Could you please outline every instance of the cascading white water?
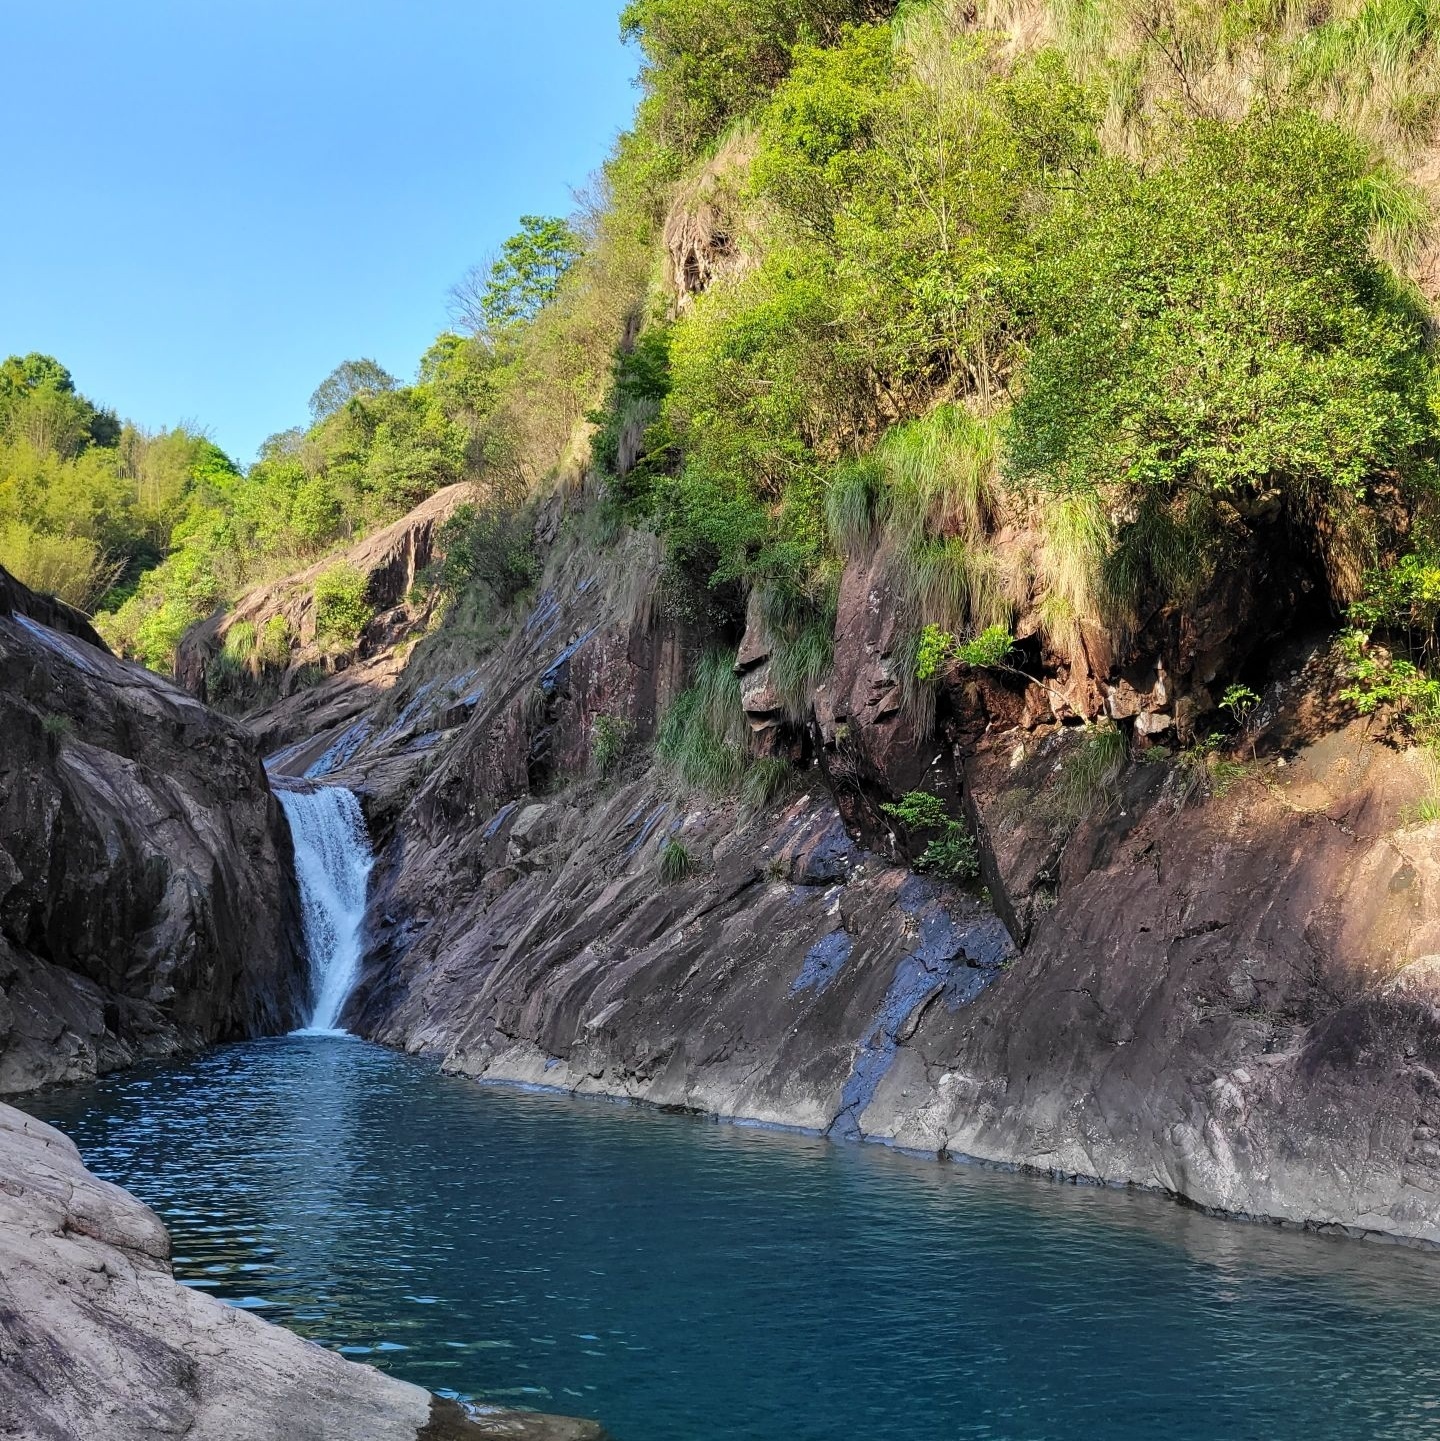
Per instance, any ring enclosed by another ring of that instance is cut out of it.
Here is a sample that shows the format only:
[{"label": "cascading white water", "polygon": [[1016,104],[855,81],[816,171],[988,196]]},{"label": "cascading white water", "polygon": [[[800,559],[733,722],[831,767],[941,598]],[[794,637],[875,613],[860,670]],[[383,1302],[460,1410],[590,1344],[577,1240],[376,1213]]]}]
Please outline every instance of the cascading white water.
[{"label": "cascading white water", "polygon": [[314,1006],[307,1030],[311,1033],[339,1034],[337,1023],[341,1010],[358,977],[361,946],[361,930],[373,857],[368,833],[357,797],[342,787],[321,787],[308,791],[277,790],[291,828],[303,915],[304,932],[310,963]]}]

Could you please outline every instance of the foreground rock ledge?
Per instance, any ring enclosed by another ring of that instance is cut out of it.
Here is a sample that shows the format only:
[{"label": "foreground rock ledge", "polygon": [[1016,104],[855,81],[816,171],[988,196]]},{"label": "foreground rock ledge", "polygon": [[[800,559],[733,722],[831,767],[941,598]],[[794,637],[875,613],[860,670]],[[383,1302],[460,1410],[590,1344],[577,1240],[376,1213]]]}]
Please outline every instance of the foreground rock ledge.
[{"label": "foreground rock ledge", "polygon": [[124,1441],[183,1436],[189,1441],[478,1441],[502,1437],[526,1441],[604,1441],[601,1429],[587,1422],[500,1412],[476,1419],[421,1389],[344,1359],[279,1327],[174,1282],[169,1268],[170,1236],[157,1216],[124,1191],[91,1175],[71,1142],[59,1132],[9,1107],[0,1106],[0,1435],[22,1441]]}]

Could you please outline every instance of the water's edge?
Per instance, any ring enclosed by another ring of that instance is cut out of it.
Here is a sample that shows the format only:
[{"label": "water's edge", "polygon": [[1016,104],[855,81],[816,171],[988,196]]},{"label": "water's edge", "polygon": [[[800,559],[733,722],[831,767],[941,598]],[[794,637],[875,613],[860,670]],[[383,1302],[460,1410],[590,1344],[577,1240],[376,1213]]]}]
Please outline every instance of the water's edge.
[{"label": "water's edge", "polygon": [[100,1175],[124,1185],[173,1225],[175,1273],[188,1285],[279,1321],[302,1336],[450,1399],[599,1417],[623,1441],[831,1441],[842,1434],[911,1441],[922,1413],[934,1434],[1041,1439],[1066,1432],[1206,1441],[1259,1433],[1290,1441],[1317,1434],[1353,1441],[1379,1434],[1433,1437],[1440,1368],[1425,1340],[1440,1322],[1437,1272],[1401,1252],[1326,1245],[1290,1226],[1228,1226],[1149,1187],[1056,1184],[1053,1175],[888,1145],[832,1146],[813,1129],[492,1076],[474,1082],[430,1058],[350,1039],[293,1037],[218,1048],[191,1066],[162,1066],[49,1100],[47,1118],[69,1129]]},{"label": "water's edge", "polygon": [[1160,1197],[1187,1211],[1223,1222],[1268,1228],[1327,1239],[1362,1242],[1429,1253],[1440,1253],[1440,1244],[1427,1238],[1319,1219],[1301,1219],[1209,1206],[1170,1188],[1129,1179],[1112,1179],[1084,1172],[1068,1172],[1021,1161],[1009,1161],[954,1151],[905,1146],[885,1136],[862,1132],[850,1136],[807,1124],[656,1101],[607,1087],[588,1075],[573,1085],[539,1081],[522,1074],[507,1074],[498,1066],[478,1075],[446,1062],[442,1054],[424,1049],[412,1051],[371,1040],[387,1049],[437,1064],[444,1074],[462,1077],[479,1086],[534,1093],[559,1095],[606,1104],[639,1107],[665,1114],[681,1114],[721,1124],[814,1137],[838,1145],[864,1144],[935,1163],[971,1166],[1001,1174],[1035,1177],[1059,1185],[1087,1187]]}]

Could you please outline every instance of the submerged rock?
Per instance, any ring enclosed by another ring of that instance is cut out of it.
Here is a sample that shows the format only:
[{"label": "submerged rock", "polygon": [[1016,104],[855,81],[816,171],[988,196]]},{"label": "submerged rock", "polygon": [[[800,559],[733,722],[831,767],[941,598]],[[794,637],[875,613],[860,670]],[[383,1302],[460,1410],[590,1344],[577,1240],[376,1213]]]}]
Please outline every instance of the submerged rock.
[{"label": "submerged rock", "polygon": [[170,1238],[159,1218],[127,1193],[89,1173],[72,1143],[59,1132],[4,1105],[0,1110],[0,1434],[21,1441],[64,1441],[92,1437],[106,1441],[146,1441],[169,1435],[196,1441],[479,1441],[515,1437],[523,1441],[604,1441],[592,1423],[500,1412],[471,1419],[460,1407],[321,1348],[251,1314],[177,1283],[170,1274]]}]

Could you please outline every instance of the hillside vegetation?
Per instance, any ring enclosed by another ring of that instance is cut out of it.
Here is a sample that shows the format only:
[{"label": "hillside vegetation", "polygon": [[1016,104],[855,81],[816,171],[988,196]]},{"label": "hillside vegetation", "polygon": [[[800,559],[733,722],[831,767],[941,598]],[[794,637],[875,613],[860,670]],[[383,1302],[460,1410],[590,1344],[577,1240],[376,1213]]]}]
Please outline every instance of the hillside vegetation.
[{"label": "hillside vegetation", "polygon": [[[1440,573],[1434,548],[1436,412],[1429,302],[1440,8],[1415,0],[1306,6],[1277,0],[1070,0],[912,5],[749,5],[744,26],[725,28],[683,0],[636,0],[624,17],[649,59],[638,125],[613,164],[616,197],[628,196],[635,176],[667,176],[668,281],[643,299],[640,337],[620,353],[596,453],[617,518],[661,531],[675,588],[705,588],[735,624],[745,596],[759,592],[789,688],[798,699],[825,673],[840,564],[880,547],[905,610],[912,695],[972,638],[1024,624],[1054,667],[1076,658],[1087,626],[1123,641],[1160,610],[1183,612],[1261,551],[1285,550],[1352,624],[1359,705],[1398,700],[1424,729],[1435,706],[1427,683],[1398,652],[1428,648]],[[1378,628],[1393,650],[1368,647]]]},{"label": "hillside vegetation", "polygon": [[733,648],[749,600],[759,601],[776,645],[776,676],[797,716],[829,665],[838,580],[847,557],[886,556],[905,623],[907,688],[915,701],[965,646],[1032,637],[1049,669],[1076,661],[1088,627],[1123,640],[1158,613],[1184,613],[1259,552],[1285,551],[1349,628],[1357,705],[1397,704],[1424,730],[1440,701],[1426,675],[1440,590],[1436,525],[1436,379],[1430,307],[1440,270],[1431,212],[1440,101],[1440,6],[1425,0],[742,0],[631,0],[619,19],[643,60],[637,120],[569,222],[530,216],[497,260],[456,287],[457,333],[442,336],[405,387],[366,361],[345,365],[316,392],[311,427],[274,438],[247,475],[183,431],[148,438],[79,400],[64,373],[33,377],[12,361],[0,397],[0,564],[92,607],[119,648],[164,668],[183,629],[257,581],[310,562],[458,478],[484,481],[492,501],[450,524],[457,564],[435,580],[479,608],[506,603],[521,582],[494,586],[485,559],[523,501],[562,483],[578,495],[588,544],[606,545],[626,527],[655,531],[667,558],[661,602]]}]

